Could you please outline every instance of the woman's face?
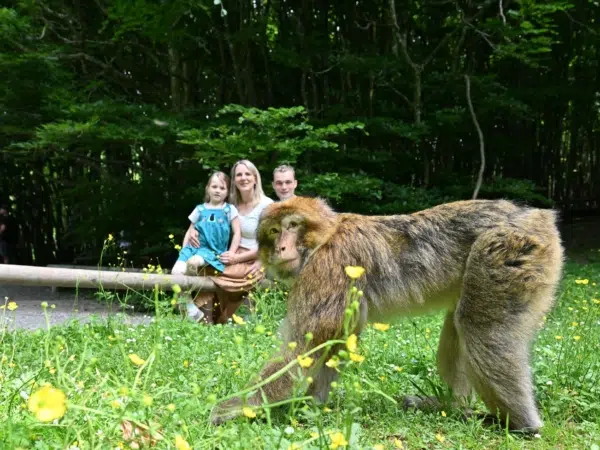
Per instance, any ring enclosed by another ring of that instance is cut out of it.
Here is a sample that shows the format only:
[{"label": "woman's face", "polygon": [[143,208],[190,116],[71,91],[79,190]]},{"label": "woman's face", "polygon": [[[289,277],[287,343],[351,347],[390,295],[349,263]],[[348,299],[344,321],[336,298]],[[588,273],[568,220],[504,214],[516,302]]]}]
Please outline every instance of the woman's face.
[{"label": "woman's face", "polygon": [[235,184],[240,192],[245,192],[252,191],[256,183],[256,179],[255,177],[247,166],[243,164],[240,164],[236,167],[234,176],[235,178]]}]

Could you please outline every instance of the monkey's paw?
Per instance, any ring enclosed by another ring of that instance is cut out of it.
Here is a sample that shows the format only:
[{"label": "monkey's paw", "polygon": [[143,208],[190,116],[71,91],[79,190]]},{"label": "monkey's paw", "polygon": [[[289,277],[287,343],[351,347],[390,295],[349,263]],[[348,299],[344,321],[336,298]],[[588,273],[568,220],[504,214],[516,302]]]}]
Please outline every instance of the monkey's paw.
[{"label": "monkey's paw", "polygon": [[439,400],[435,397],[408,396],[403,396],[403,409],[406,410],[413,408],[415,409],[428,411],[429,410],[434,410],[440,408],[440,404]]},{"label": "monkey's paw", "polygon": [[210,422],[214,425],[219,425],[225,422],[233,419],[242,415],[243,414],[242,410],[243,404],[240,398],[233,398],[217,405],[213,409],[210,416]]}]

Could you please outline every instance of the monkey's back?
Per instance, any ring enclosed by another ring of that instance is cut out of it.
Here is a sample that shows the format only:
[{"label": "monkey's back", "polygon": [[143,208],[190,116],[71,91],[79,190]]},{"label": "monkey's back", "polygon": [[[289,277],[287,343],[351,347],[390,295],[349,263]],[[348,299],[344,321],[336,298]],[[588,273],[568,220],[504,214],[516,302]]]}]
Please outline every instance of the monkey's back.
[{"label": "monkey's back", "polygon": [[[338,214],[337,231],[321,251],[317,249],[306,269],[314,274],[323,274],[323,267],[338,267],[338,277],[330,273],[326,282],[338,285],[344,283],[343,266],[358,265],[364,267],[366,272],[364,281],[357,284],[364,287],[364,294],[375,311],[388,311],[399,308],[401,313],[421,313],[424,309],[433,310],[451,306],[460,294],[467,262],[474,249],[494,254],[497,273],[513,264],[513,268],[537,270],[542,266],[552,263],[553,272],[560,272],[562,261],[562,250],[554,211],[520,206],[506,200],[470,200],[443,204],[408,215],[368,216],[353,214]],[[327,260],[320,260],[321,253]]]}]

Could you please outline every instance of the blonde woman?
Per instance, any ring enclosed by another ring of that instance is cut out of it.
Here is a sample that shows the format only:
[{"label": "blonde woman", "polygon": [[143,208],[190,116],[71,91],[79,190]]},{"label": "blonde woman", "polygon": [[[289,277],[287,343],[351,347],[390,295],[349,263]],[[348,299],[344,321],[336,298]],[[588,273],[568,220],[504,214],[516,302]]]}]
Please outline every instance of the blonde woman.
[{"label": "blonde woman", "polygon": [[[205,270],[203,274],[210,277],[219,288],[216,293],[200,292],[194,302],[201,307],[208,304],[216,298],[218,306],[211,318],[209,313],[205,318],[208,323],[215,321],[222,323],[226,322],[242,303],[244,295],[264,277],[258,257],[258,245],[256,234],[260,214],[273,200],[266,196],[263,191],[260,173],[252,162],[244,159],[235,163],[231,171],[231,186],[229,196],[229,202],[237,208],[241,232],[241,238],[238,249],[234,252],[228,251],[221,254],[220,259],[226,267],[221,274],[210,273]],[[197,232],[193,229],[190,233],[190,242],[194,247],[199,245]]]}]

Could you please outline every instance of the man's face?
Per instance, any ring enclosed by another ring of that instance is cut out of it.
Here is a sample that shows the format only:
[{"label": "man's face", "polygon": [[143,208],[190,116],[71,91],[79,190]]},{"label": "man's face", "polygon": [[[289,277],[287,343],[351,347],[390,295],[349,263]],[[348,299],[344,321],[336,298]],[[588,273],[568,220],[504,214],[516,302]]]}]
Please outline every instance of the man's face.
[{"label": "man's face", "polygon": [[297,180],[295,180],[294,176],[292,171],[287,170],[282,172],[280,171],[275,172],[273,182],[272,184],[275,191],[280,200],[285,200],[294,196],[294,193],[297,186]]}]

